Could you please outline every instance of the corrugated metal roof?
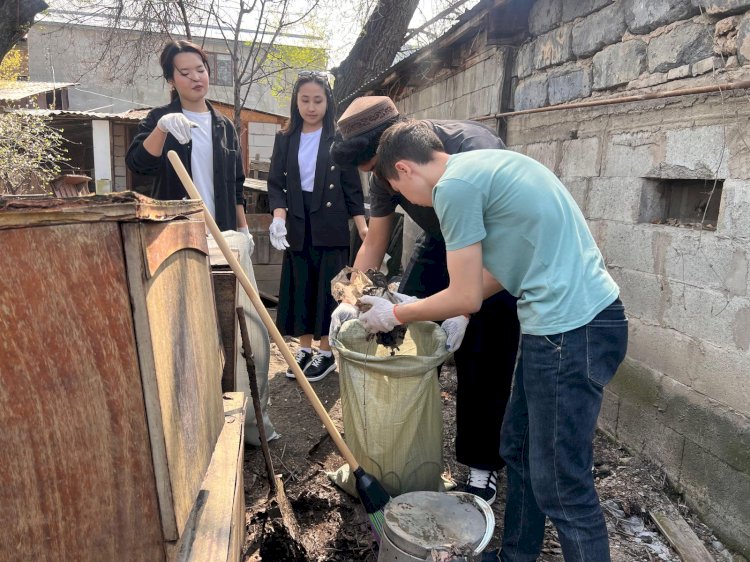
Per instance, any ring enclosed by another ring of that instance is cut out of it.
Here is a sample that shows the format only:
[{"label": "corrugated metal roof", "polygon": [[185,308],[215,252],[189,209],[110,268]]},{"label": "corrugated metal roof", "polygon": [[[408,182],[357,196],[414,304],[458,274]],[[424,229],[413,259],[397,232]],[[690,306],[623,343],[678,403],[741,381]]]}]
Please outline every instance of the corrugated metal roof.
[{"label": "corrugated metal roof", "polygon": [[[142,120],[141,112],[142,110],[130,111],[122,113],[104,113],[88,111],[62,110],[36,109],[17,109],[13,111],[46,116],[66,118],[85,118],[109,120],[126,121],[138,122]],[[144,111],[143,115],[144,117],[148,110]]]},{"label": "corrugated metal roof", "polygon": [[22,99],[39,94],[52,91],[56,89],[67,88],[76,85],[77,83],[36,82],[20,81],[0,81],[0,100],[13,101]]}]

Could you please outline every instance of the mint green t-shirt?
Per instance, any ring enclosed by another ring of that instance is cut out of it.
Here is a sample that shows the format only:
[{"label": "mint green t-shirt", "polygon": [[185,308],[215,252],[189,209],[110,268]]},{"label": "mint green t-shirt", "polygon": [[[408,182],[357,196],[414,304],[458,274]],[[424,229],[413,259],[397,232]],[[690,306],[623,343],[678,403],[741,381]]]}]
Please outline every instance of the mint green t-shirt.
[{"label": "mint green t-shirt", "polygon": [[551,171],[533,159],[509,150],[479,150],[450,156],[446,171],[433,190],[433,203],[449,252],[481,242],[484,267],[513,295],[519,297],[518,312],[522,334],[549,335],[568,331],[587,324],[619,295],[619,288],[607,271],[601,254],[577,205],[565,187]]}]

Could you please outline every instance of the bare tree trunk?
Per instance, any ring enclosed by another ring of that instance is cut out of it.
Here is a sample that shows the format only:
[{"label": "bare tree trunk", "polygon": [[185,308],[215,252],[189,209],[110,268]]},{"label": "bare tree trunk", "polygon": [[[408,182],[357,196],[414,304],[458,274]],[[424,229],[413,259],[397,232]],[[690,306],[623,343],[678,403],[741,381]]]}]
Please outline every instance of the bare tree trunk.
[{"label": "bare tree trunk", "polygon": [[0,0],[0,61],[4,57],[23,36],[32,25],[36,14],[48,8],[48,5],[42,0]]},{"label": "bare tree trunk", "polygon": [[179,9],[183,24],[185,28],[186,37],[188,41],[192,42],[193,40],[190,27],[190,23],[186,8],[184,2],[181,0],[177,0],[176,3]]},{"label": "bare tree trunk", "polygon": [[419,3],[419,0],[379,0],[348,56],[333,72],[335,78],[334,95],[338,103],[337,109],[340,115],[351,102],[347,98],[356,91],[359,87],[375,77],[390,66],[402,45],[410,21]]}]

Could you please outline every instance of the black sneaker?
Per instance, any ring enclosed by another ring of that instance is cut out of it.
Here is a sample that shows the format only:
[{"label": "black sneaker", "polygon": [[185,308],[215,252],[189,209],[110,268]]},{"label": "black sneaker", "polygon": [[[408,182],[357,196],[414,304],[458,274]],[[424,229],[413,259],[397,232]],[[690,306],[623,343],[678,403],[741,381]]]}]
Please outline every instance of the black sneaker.
[{"label": "black sneaker", "polygon": [[305,375],[308,381],[313,382],[321,380],[326,377],[329,373],[335,369],[336,365],[334,355],[327,356],[317,353],[308,367],[305,371]]},{"label": "black sneaker", "polygon": [[[313,359],[313,355],[312,352],[308,352],[301,349],[299,349],[295,355],[295,359],[301,370],[304,372],[306,368],[310,365]],[[295,379],[295,376],[290,367],[286,373],[286,377],[291,379]]]},{"label": "black sneaker", "polygon": [[464,489],[464,491],[480,497],[489,504],[493,503],[496,497],[497,471],[492,471],[482,470],[470,467],[470,472],[469,479]]}]

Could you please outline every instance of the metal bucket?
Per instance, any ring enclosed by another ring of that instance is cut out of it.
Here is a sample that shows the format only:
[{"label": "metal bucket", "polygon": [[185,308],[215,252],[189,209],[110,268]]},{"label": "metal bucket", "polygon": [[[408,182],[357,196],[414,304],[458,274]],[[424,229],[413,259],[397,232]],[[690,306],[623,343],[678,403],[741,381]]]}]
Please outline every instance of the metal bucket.
[{"label": "metal bucket", "polygon": [[434,560],[455,562],[472,560],[484,550],[492,537],[495,521],[491,508],[485,501],[472,494],[461,492],[444,493],[424,491],[406,493],[392,499],[384,509],[384,525],[377,562],[430,562]]}]

